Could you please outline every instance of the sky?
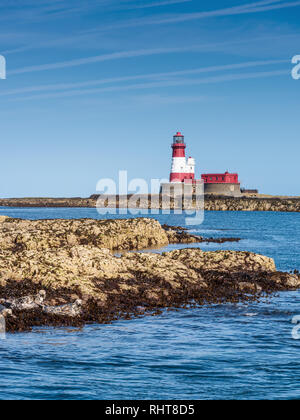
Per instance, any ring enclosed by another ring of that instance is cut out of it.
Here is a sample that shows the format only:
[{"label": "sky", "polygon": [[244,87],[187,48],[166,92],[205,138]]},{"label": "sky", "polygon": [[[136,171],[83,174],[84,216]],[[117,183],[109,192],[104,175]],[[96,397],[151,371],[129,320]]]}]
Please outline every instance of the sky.
[{"label": "sky", "polygon": [[202,173],[223,172],[238,172],[243,187],[256,188],[265,194],[299,195],[300,118],[300,81],[292,78],[292,57],[300,54],[300,0],[213,0],[207,1],[185,0],[0,0],[0,54],[6,58],[7,78],[0,80],[0,197],[86,197],[96,193],[97,182],[104,178],[118,179],[119,170],[127,170],[129,179],[142,178],[150,182],[151,178],[169,178],[172,136],[179,130],[184,133],[187,144],[187,154],[195,158],[197,179]]}]

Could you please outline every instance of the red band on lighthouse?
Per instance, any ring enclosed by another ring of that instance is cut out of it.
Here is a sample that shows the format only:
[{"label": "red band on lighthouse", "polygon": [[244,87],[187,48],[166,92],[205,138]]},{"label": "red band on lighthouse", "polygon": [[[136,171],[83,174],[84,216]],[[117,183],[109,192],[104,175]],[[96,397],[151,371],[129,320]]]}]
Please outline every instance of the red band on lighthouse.
[{"label": "red band on lighthouse", "polygon": [[185,157],[185,151],[186,145],[184,144],[180,144],[174,145],[174,144],[172,145],[173,151],[173,158],[180,157],[186,158]]}]

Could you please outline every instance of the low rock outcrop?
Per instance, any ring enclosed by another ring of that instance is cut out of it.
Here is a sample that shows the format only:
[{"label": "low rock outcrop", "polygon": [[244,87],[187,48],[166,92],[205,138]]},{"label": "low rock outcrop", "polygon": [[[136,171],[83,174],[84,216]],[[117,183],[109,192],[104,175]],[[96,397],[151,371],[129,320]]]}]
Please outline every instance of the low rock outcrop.
[{"label": "low rock outcrop", "polygon": [[[157,313],[164,308],[212,303],[233,302],[255,299],[262,293],[270,293],[283,290],[293,290],[300,287],[300,275],[277,272],[274,261],[270,258],[247,252],[221,251],[213,252],[204,252],[198,248],[173,251],[162,254],[150,253],[128,252],[136,247],[163,246],[168,243],[168,232],[157,221],[145,219],[96,221],[92,220],[65,220],[29,221],[9,219],[3,219],[0,226],[0,314],[5,315],[8,331],[22,331],[36,325],[82,325],[88,322],[110,322],[121,317],[128,318],[149,313]],[[117,250],[122,252],[117,257],[113,252]]]},{"label": "low rock outcrop", "polygon": [[[208,211],[269,211],[292,212],[300,212],[300,197],[250,197],[246,196],[238,197],[233,197],[210,195],[205,195],[204,208]],[[53,207],[62,208],[60,207],[95,208],[97,205],[98,195],[93,195],[89,198],[22,198],[0,199],[0,206],[7,207]],[[116,196],[116,200],[112,200],[114,204],[113,207],[124,208],[129,204],[129,208],[152,209],[158,209],[167,208],[174,209],[179,207],[174,199],[167,199],[165,197],[142,195],[137,200],[132,200],[132,196]],[[109,200],[104,199],[101,207],[106,207]],[[195,202],[187,205],[187,209],[194,208]],[[177,200],[181,203],[182,200]]]},{"label": "low rock outcrop", "polygon": [[202,250],[197,248],[198,249],[190,249],[178,250],[167,253],[165,255],[175,260],[183,262],[189,267],[193,267],[193,269],[208,271],[216,270],[217,271],[245,271],[249,272],[256,271],[275,272],[276,270],[275,263],[273,259],[249,252],[220,251],[210,252],[203,252]]},{"label": "low rock outcrop", "polygon": [[214,196],[210,196],[205,198],[205,210],[210,211],[263,211],[286,212],[300,212],[300,198],[286,198],[272,197],[268,198],[242,197],[237,198],[229,197]]},{"label": "low rock outcrop", "polygon": [[196,243],[217,243],[234,242],[238,242],[242,239],[238,238],[233,238],[229,237],[221,238],[207,238],[189,233],[186,228],[164,225],[162,226],[166,233],[170,244],[179,244],[183,243],[187,244]]},{"label": "low rock outcrop", "polygon": [[7,218],[3,218],[0,224],[0,249],[10,251],[40,251],[53,250],[75,246],[86,245],[113,250],[126,250],[141,249],[153,247],[161,247],[168,244],[168,238],[158,221],[151,219],[137,218],[137,219],[103,220],[86,219],[74,220],[26,220]]}]

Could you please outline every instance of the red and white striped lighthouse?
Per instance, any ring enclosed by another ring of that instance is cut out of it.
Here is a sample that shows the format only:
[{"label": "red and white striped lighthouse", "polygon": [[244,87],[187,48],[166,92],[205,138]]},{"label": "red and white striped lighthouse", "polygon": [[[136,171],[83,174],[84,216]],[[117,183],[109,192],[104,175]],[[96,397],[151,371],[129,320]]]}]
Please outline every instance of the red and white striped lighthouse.
[{"label": "red and white striped lighthouse", "polygon": [[178,132],[174,135],[173,139],[172,150],[173,148],[172,163],[170,178],[170,182],[175,183],[181,183],[187,181],[193,182],[195,175],[195,160],[191,157],[186,160],[185,152],[186,146],[184,139],[184,136],[180,133],[182,132]]}]

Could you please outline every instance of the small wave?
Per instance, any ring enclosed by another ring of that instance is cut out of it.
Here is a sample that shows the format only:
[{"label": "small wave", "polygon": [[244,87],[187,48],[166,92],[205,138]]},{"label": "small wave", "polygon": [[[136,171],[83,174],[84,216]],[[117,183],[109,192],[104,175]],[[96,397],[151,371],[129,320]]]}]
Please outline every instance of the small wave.
[{"label": "small wave", "polygon": [[202,234],[221,233],[225,231],[227,231],[227,229],[191,229],[187,231],[194,234]]}]

